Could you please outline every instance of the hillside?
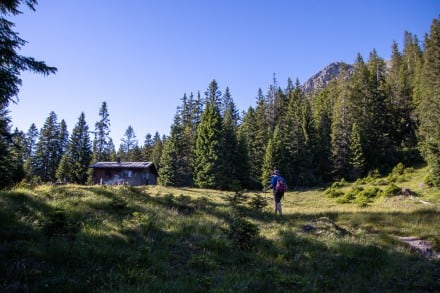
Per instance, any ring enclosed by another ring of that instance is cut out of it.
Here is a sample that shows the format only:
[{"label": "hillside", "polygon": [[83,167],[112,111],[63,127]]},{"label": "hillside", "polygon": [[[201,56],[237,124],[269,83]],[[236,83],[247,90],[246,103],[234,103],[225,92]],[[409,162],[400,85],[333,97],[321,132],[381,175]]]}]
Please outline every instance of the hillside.
[{"label": "hillside", "polygon": [[427,169],[417,169],[395,178],[391,177],[370,179],[355,183],[343,183],[337,188],[346,194],[361,185],[366,189],[372,186],[384,191],[390,182],[410,188],[415,196],[391,196],[377,195],[362,206],[355,202],[342,204],[322,190],[292,190],[287,193],[283,202],[284,217],[274,216],[270,193],[235,193],[201,189],[182,188],[109,186],[81,186],[77,185],[22,187],[0,193],[0,230],[1,248],[0,292],[76,291],[80,292],[139,291],[191,292],[320,291],[352,292],[357,291],[391,291],[432,292],[440,290],[440,262],[432,257],[425,257],[397,238],[410,236],[418,237],[432,244],[435,251],[440,251],[440,232],[437,227],[440,220],[440,191],[421,184]]}]

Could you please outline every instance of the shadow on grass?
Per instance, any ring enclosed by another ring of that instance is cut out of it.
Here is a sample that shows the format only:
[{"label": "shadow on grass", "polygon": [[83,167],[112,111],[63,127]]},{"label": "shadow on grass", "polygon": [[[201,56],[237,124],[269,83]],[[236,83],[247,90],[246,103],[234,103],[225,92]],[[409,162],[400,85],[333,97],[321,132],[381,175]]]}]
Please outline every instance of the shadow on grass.
[{"label": "shadow on grass", "polygon": [[[24,291],[29,292],[50,291],[54,292],[139,291],[207,292],[212,291],[256,292],[307,291],[343,292],[362,291],[370,292],[387,291],[434,292],[440,289],[440,264],[413,254],[402,253],[388,246],[352,241],[332,240],[299,232],[302,224],[320,218],[323,214],[298,214],[286,215],[280,219],[265,211],[258,211],[247,206],[239,207],[242,216],[266,225],[273,225],[274,235],[270,240],[262,235],[252,240],[250,247],[246,250],[239,249],[228,236],[228,229],[204,220],[204,214],[229,222],[233,213],[228,204],[216,203],[203,199],[196,200],[183,196],[153,196],[129,191],[115,192],[97,188],[92,190],[96,196],[107,199],[106,204],[86,203],[97,212],[102,210],[104,221],[106,216],[117,219],[122,226],[118,233],[99,229],[90,218],[94,216],[89,210],[85,215],[73,210],[62,210],[65,218],[54,216],[55,223],[86,222],[89,226],[74,230],[75,236],[71,239],[67,233],[56,233],[49,239],[42,228],[48,223],[48,215],[56,214],[56,210],[44,200],[36,199],[24,193],[9,192],[1,194],[2,207],[0,208],[1,262],[0,290],[8,292]],[[324,214],[333,222],[356,216],[356,213],[331,213]],[[426,219],[437,216],[431,210],[413,212],[415,217]],[[380,225],[386,213],[368,213],[369,219]],[[175,218],[171,218],[164,211],[175,210]],[[408,217],[408,214],[394,213],[394,217]]]}]

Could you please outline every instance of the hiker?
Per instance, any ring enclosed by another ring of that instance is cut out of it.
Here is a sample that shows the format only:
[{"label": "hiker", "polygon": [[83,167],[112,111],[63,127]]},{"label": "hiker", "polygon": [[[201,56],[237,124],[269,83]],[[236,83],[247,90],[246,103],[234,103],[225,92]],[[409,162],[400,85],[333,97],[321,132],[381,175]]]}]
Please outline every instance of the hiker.
[{"label": "hiker", "polygon": [[270,182],[270,185],[263,190],[265,191],[270,188],[273,188],[274,199],[275,205],[275,214],[279,211],[280,217],[282,214],[281,200],[284,195],[284,192],[288,191],[287,190],[287,185],[285,180],[280,174],[279,170],[275,169],[273,172]]}]

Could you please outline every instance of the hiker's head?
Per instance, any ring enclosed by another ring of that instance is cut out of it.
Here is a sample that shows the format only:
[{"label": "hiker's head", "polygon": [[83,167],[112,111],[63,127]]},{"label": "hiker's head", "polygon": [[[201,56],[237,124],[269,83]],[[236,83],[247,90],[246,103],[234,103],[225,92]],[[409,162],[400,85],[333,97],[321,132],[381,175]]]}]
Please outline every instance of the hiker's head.
[{"label": "hiker's head", "polygon": [[280,175],[280,171],[277,169],[276,168],[273,172],[274,175]]}]

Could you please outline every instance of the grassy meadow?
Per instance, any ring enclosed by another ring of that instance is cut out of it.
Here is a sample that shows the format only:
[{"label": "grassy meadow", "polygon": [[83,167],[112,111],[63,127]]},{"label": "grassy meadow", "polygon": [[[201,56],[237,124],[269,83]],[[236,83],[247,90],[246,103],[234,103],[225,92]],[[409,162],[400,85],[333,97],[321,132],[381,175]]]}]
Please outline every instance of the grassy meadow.
[{"label": "grassy meadow", "polygon": [[[425,257],[397,238],[411,235],[430,242],[436,251],[440,253],[440,190],[428,187],[422,184],[426,168],[413,170],[398,170],[387,177],[372,177],[352,183],[340,182],[326,189],[294,190],[287,192],[283,201],[283,217],[275,216],[270,192],[227,192],[190,188],[103,186],[54,185],[30,186],[23,185],[7,191],[0,191],[0,292],[287,292],[440,292],[440,260]],[[403,196],[391,191],[395,186],[410,188],[412,196]]]}]

